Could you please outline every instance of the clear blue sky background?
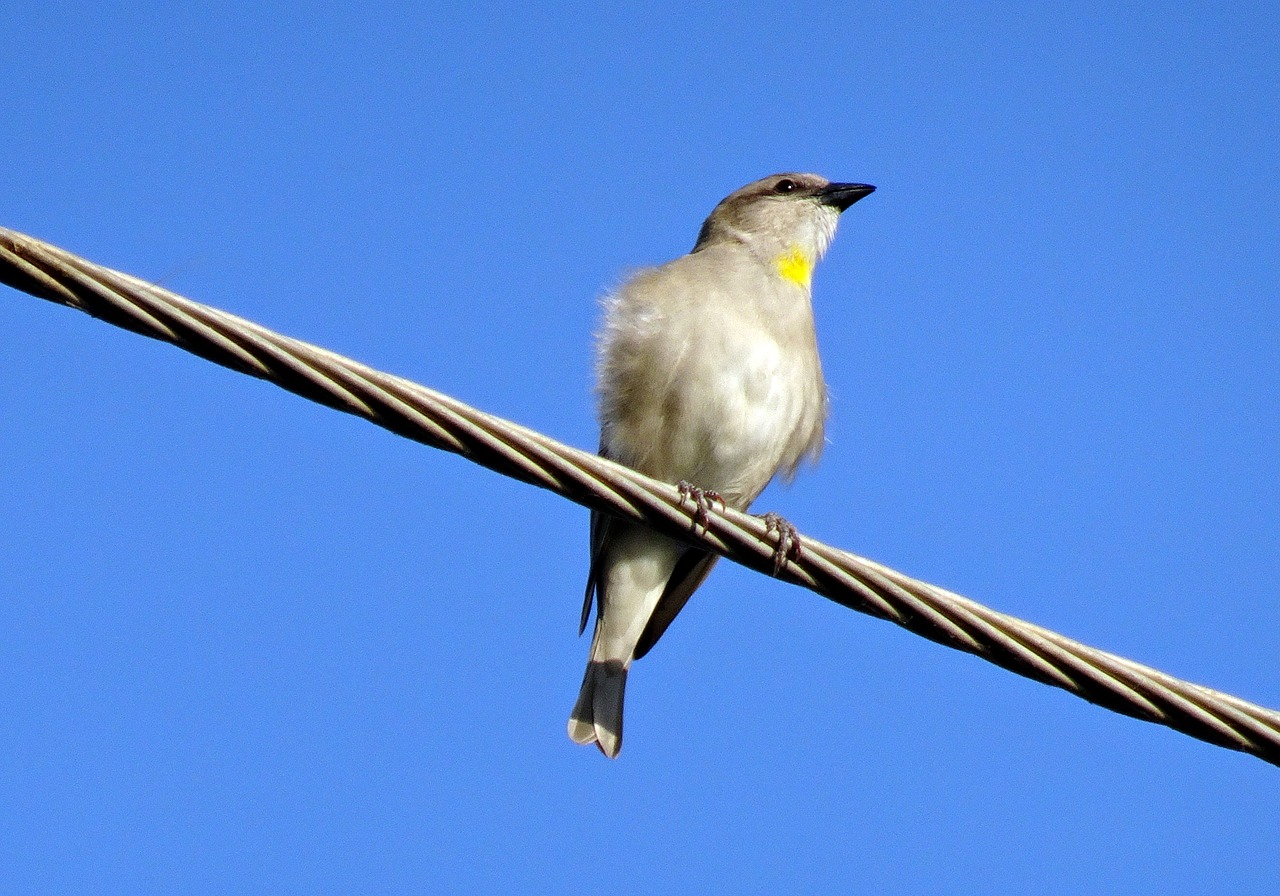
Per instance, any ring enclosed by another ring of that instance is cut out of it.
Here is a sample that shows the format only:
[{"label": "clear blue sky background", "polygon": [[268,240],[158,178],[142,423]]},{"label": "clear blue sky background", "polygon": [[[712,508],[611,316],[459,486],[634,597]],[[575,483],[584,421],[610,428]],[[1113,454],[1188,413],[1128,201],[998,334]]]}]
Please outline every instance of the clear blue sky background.
[{"label": "clear blue sky background", "polygon": [[[816,307],[834,411],[823,465],[761,499],[811,534],[1101,647],[1271,706],[1280,706],[1280,16],[1274,4],[1158,4],[1105,13],[1103,4],[622,5],[248,4],[26,4],[0,34],[0,223],[415,380],[583,447],[595,446],[590,347],[600,293],[627,269],[687,252],[703,216],[729,190],[767,173],[795,168],[880,186],[850,213],[816,281]],[[1274,893],[1280,861],[1280,769],[1090,705],[729,564],[722,565],[630,681],[626,748],[616,763],[568,742],[563,731],[588,649],[575,635],[586,556],[586,510],[173,349],[4,288],[0,309],[0,891],[7,893],[837,892]]]}]

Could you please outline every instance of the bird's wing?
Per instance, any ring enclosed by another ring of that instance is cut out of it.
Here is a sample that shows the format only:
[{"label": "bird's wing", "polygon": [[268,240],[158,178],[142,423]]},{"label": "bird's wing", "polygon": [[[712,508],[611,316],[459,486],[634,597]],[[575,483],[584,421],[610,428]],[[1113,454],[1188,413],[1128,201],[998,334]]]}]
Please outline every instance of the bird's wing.
[{"label": "bird's wing", "polygon": [[589,618],[593,601],[603,586],[599,575],[603,558],[605,553],[604,548],[612,523],[612,517],[593,510],[590,521],[590,560],[580,621],[579,636],[583,633]]},{"label": "bird's wing", "polygon": [[694,549],[690,549],[683,554],[677,562],[660,599],[645,627],[633,653],[633,659],[642,658],[657,642],[709,573],[719,555]]},{"label": "bird's wing", "polygon": [[[589,536],[589,567],[584,596],[584,601],[581,613],[579,635],[583,634],[590,615],[593,600],[600,596],[602,581],[599,575],[613,518],[597,511],[592,511],[590,519]],[[601,457],[612,459],[605,443],[602,438],[598,453]]]}]

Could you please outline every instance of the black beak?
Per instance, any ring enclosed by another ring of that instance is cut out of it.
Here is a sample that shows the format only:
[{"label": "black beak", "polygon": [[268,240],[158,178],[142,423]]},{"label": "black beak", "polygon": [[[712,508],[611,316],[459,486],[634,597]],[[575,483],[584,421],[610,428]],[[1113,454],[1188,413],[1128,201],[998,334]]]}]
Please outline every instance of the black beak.
[{"label": "black beak", "polygon": [[817,192],[817,197],[821,203],[834,207],[842,212],[859,200],[871,194],[876,189],[873,185],[854,183],[831,183]]}]

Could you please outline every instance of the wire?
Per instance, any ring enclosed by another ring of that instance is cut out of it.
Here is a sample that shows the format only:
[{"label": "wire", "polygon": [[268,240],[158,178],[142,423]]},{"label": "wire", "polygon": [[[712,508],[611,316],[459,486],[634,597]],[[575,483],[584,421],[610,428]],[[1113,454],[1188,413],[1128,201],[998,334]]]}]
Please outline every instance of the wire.
[{"label": "wire", "polygon": [[[98,265],[31,237],[0,227],[0,282],[147,336],[169,342],[216,363],[265,380],[324,405],[365,418],[404,437],[457,454],[496,471],[552,491],[586,507],[645,524],[667,536],[702,546],[758,571],[773,575],[776,537],[760,518],[731,510],[709,513],[705,526],[675,487],[471,407],[443,394],[178,295],[131,276]],[[1108,709],[1169,727],[1210,743],[1251,754],[1280,766],[1280,713],[1085,645],[871,561],[804,537],[800,556],[787,559],[777,578],[806,587],[841,605],[893,622],[932,641],[978,656],[1018,674],[1063,689]]]}]

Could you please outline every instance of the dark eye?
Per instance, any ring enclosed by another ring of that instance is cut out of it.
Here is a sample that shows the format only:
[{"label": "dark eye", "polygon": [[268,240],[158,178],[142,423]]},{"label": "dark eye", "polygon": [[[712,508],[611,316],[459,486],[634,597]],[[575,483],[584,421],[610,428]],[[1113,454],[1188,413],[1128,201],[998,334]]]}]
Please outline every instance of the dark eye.
[{"label": "dark eye", "polygon": [[774,188],[774,192],[780,194],[787,194],[791,193],[796,189],[796,185],[792,180],[784,178],[776,183]]}]

